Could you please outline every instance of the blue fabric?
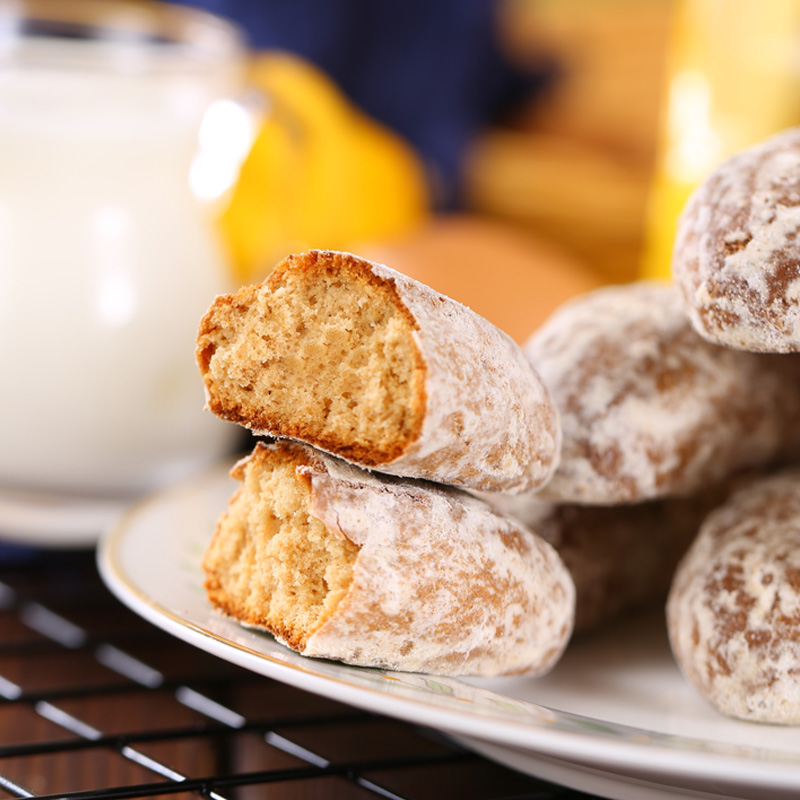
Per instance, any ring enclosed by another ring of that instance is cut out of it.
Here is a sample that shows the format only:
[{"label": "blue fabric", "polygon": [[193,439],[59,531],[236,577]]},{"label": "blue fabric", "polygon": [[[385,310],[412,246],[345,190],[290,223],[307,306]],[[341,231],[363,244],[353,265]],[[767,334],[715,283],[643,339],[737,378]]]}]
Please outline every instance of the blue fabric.
[{"label": "blue fabric", "polygon": [[9,544],[0,542],[0,565],[4,566],[15,565],[29,562],[37,558],[40,552],[38,549],[21,545]]},{"label": "blue fabric", "polygon": [[238,22],[248,35],[250,45],[257,50],[280,48],[299,54],[321,67],[367,113],[391,127],[412,143],[435,174],[443,190],[443,206],[457,204],[459,169],[465,149],[476,133],[550,78],[549,69],[538,75],[520,74],[503,58],[496,40],[494,4],[488,0],[295,0],[291,2],[259,2],[251,0],[196,0],[184,4],[200,7]]}]

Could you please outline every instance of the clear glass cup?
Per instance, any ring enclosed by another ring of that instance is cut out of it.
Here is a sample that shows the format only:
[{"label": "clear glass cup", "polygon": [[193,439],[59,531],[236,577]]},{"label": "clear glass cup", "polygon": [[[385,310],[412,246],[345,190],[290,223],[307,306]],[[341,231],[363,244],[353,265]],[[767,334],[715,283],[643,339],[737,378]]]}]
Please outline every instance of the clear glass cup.
[{"label": "clear glass cup", "polygon": [[240,91],[245,53],[239,30],[217,17],[186,8],[148,3],[34,0],[0,4],[0,488],[131,496],[181,477],[231,450],[235,430],[205,411],[202,383],[194,363],[193,344],[199,318],[217,293],[228,290],[229,273],[210,213],[190,187],[189,175],[197,151],[198,131],[209,106]]}]

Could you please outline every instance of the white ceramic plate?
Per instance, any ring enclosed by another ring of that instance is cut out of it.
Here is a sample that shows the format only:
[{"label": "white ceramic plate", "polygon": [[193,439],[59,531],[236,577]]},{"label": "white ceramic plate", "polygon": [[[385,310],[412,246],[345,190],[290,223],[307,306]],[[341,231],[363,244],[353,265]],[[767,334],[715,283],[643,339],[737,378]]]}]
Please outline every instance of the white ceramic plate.
[{"label": "white ceramic plate", "polygon": [[302,657],[275,642],[270,636],[246,629],[212,611],[205,598],[199,564],[217,518],[235,487],[225,467],[156,495],[131,509],[101,540],[98,553],[99,570],[110,589],[134,611],[177,637],[226,660],[300,688],[366,709],[447,731],[489,756],[524,771],[576,788],[621,800],[662,800],[667,797],[746,798],[774,800],[800,797],[800,728],[785,728],[732,721],[716,714],[684,683],[671,658],[660,614],[633,620],[572,644],[553,672],[547,677],[464,680],[350,667]]}]

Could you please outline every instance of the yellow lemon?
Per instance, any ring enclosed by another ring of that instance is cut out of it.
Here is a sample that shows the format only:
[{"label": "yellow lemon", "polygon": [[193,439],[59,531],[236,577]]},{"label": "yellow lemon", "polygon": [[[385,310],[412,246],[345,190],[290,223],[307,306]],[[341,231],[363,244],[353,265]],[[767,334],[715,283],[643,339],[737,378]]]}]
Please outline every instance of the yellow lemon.
[{"label": "yellow lemon", "polygon": [[357,109],[325,75],[298,56],[278,52],[259,55],[253,61],[250,83],[264,93],[269,106],[220,221],[236,277],[243,281],[260,280],[279,259],[291,252],[315,247],[330,249],[346,249],[358,241],[396,238],[415,229],[428,214],[429,198],[424,170],[416,153],[401,138]]}]

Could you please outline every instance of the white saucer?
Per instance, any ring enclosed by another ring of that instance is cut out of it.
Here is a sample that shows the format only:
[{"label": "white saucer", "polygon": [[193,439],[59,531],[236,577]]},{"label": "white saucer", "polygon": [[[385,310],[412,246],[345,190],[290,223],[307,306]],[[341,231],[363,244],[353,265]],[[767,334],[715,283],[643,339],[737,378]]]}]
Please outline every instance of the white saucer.
[{"label": "white saucer", "polygon": [[0,488],[0,540],[16,544],[35,546],[73,548],[91,547],[95,545],[101,533],[116,521],[133,499],[83,497]]},{"label": "white saucer", "polygon": [[236,484],[227,475],[228,464],[219,470],[156,495],[132,509],[101,540],[98,551],[99,570],[110,589],[130,608],[166,631],[214,655],[280,681],[351,705],[447,731],[489,756],[521,770],[578,789],[621,800],[663,800],[674,797],[727,798],[782,800],[800,797],[800,729],[739,722],[718,715],[685,683],[671,658],[661,613],[630,620],[572,644],[554,670],[547,677],[468,680],[358,668],[301,657],[266,635],[242,627],[212,611],[205,597],[200,562],[216,522]]}]

